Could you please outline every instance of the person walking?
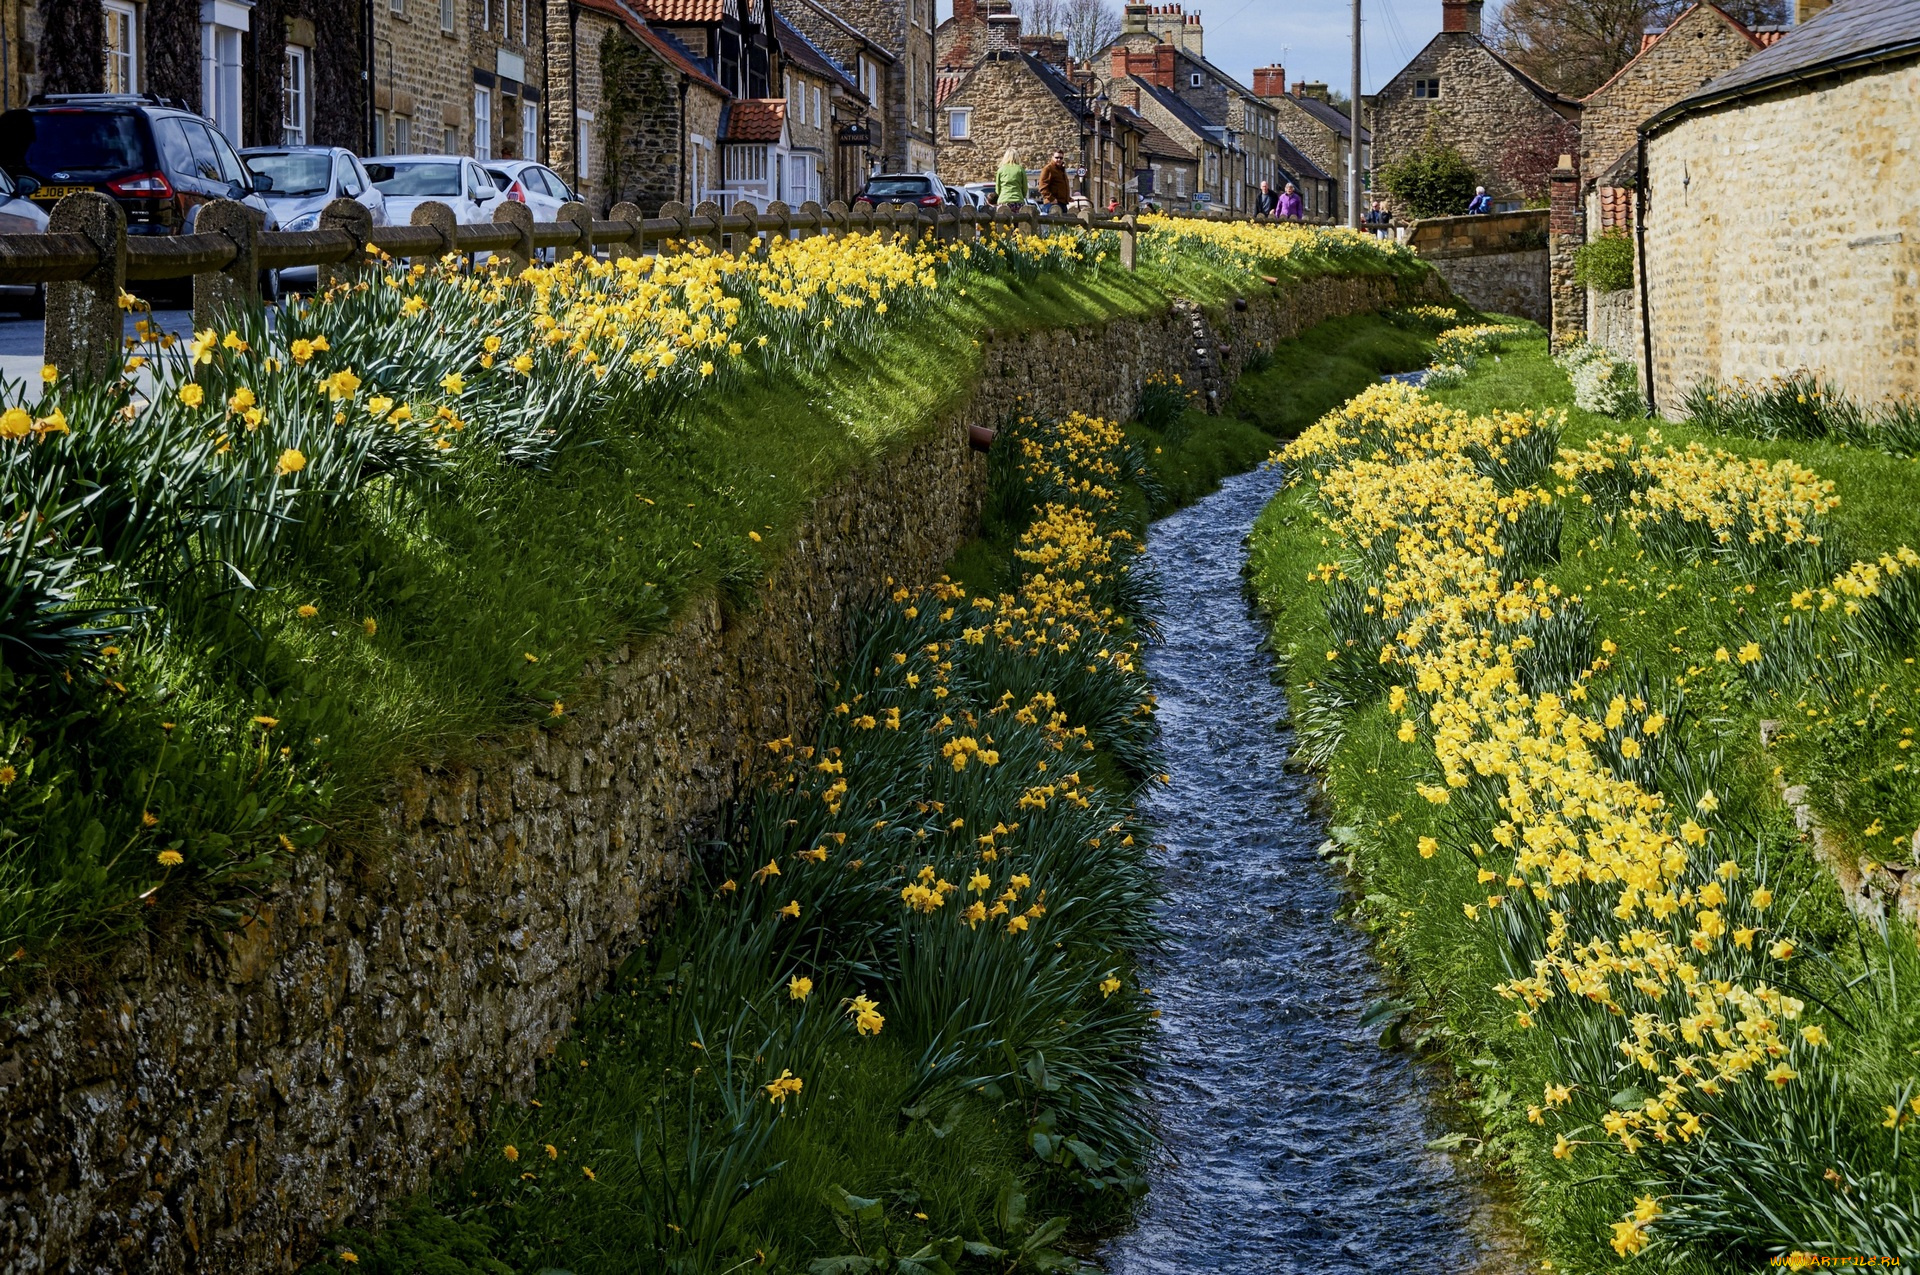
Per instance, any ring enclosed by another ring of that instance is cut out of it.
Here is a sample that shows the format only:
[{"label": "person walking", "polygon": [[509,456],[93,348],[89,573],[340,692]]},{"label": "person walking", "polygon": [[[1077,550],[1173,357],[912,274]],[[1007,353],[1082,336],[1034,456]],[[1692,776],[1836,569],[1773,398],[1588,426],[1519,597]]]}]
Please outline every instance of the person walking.
[{"label": "person walking", "polygon": [[1303,218],[1305,209],[1304,202],[1293,183],[1288,182],[1277,202],[1277,213],[1280,218],[1297,219]]},{"label": "person walking", "polygon": [[1259,187],[1259,192],[1256,198],[1255,211],[1256,215],[1274,216],[1280,199],[1267,180],[1261,180]]},{"label": "person walking", "polygon": [[1484,186],[1477,186],[1475,195],[1466,210],[1467,214],[1472,215],[1489,214],[1492,210],[1492,202]]},{"label": "person walking", "polygon": [[1072,198],[1069,180],[1066,170],[1064,153],[1056,149],[1042,170],[1039,180],[1039,192],[1042,205],[1051,206],[1052,211],[1063,213]]},{"label": "person walking", "polygon": [[1372,232],[1377,239],[1386,237],[1391,218],[1389,214],[1384,210],[1380,201],[1375,200],[1363,218],[1363,222]]},{"label": "person walking", "polygon": [[1016,149],[1008,148],[1004,154],[995,179],[995,204],[1018,206],[1025,203],[1027,196],[1027,169],[1019,161]]}]

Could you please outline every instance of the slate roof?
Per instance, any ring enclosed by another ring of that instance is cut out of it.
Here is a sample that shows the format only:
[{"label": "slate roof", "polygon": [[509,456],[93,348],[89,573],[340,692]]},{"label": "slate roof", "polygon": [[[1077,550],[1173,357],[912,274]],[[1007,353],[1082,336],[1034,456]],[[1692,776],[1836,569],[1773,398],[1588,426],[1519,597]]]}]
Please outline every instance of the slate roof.
[{"label": "slate roof", "polygon": [[1215,134],[1213,124],[1202,116],[1171,90],[1163,88],[1139,77],[1130,77],[1140,88],[1143,94],[1150,96],[1171,114],[1184,127],[1198,137],[1216,142],[1220,140]]},{"label": "slate roof", "polygon": [[1276,138],[1279,152],[1279,165],[1282,170],[1294,174],[1294,179],[1323,180],[1332,181],[1333,177],[1320,168],[1308,157],[1283,137]]},{"label": "slate roof", "polygon": [[[1339,137],[1351,138],[1351,120],[1348,115],[1332,105],[1317,98],[1300,95],[1289,95],[1289,100],[1302,109],[1317,121],[1335,130]],[[1371,142],[1371,131],[1362,127],[1362,142]]]},{"label": "slate roof", "polygon": [[1732,70],[1702,87],[1697,93],[1670,106],[1641,126],[1648,134],[1685,115],[1775,88],[1801,77],[1862,67],[1885,61],[1920,56],[1920,4],[1914,0],[1842,0],[1757,53]]},{"label": "slate roof", "polygon": [[581,6],[619,19],[637,39],[671,66],[716,93],[729,97],[728,92],[679,41],[667,33],[650,28],[635,6],[620,0],[578,0]]},{"label": "slate roof", "polygon": [[770,98],[766,99],[743,99],[732,103],[722,127],[722,137],[725,142],[770,143],[779,141],[784,128],[786,107],[786,99]]}]

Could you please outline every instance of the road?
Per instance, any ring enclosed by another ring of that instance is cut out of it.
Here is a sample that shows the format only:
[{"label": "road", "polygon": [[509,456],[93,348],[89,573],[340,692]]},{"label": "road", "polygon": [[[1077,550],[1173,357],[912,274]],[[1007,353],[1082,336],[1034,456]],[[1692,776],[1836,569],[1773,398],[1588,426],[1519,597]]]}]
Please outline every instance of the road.
[{"label": "road", "polygon": [[[31,380],[39,375],[44,359],[44,329],[42,320],[21,318],[11,312],[0,312],[0,375],[10,380]],[[163,330],[180,335],[191,334],[191,310],[181,309],[155,309],[151,317]],[[124,335],[134,336],[134,318],[130,315],[124,322]]]}]

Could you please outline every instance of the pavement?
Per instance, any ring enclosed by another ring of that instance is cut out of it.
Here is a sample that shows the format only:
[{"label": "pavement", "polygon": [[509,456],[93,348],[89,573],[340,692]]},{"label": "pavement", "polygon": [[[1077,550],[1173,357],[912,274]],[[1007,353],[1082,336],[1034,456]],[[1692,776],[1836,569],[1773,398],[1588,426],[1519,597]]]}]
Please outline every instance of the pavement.
[{"label": "pavement", "polygon": [[[44,363],[44,325],[40,319],[25,319],[8,312],[0,312],[0,375],[9,380],[35,381]],[[164,330],[179,335],[190,336],[192,329],[191,309],[175,309],[155,309],[150,318]],[[124,322],[124,336],[134,336],[135,316],[128,316]]]}]

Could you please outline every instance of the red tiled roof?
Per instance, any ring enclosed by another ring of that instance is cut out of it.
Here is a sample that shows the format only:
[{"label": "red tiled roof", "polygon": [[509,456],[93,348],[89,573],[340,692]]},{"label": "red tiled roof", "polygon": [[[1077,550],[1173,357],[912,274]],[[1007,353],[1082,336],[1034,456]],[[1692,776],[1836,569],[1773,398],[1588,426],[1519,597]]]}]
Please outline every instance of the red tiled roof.
[{"label": "red tiled roof", "polygon": [[674,42],[649,29],[634,6],[619,0],[578,0],[580,6],[619,19],[639,41],[672,67],[714,92],[727,96],[727,90],[711,77]]},{"label": "red tiled roof", "polygon": [[729,142],[779,142],[784,127],[786,104],[785,99],[743,99],[732,103],[723,140]]},{"label": "red tiled roof", "polygon": [[1749,34],[1764,47],[1769,47],[1780,40],[1788,32],[1784,29],[1774,28],[1750,30]]},{"label": "red tiled roof", "polygon": [[960,88],[967,78],[967,73],[963,71],[941,70],[936,75],[936,105],[942,105]]},{"label": "red tiled roof", "polygon": [[721,22],[724,18],[725,0],[636,0],[636,4],[650,20],[664,24],[700,24]]}]

